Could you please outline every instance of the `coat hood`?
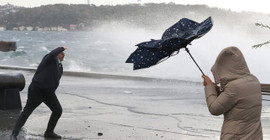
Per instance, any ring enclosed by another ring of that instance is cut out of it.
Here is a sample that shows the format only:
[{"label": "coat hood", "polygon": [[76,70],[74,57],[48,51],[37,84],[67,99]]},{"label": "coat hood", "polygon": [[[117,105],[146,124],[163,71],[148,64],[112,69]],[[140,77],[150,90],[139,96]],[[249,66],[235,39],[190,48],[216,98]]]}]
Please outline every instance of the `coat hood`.
[{"label": "coat hood", "polygon": [[236,47],[228,47],[224,49],[223,49],[218,56],[215,63],[212,67],[211,70],[214,76],[215,82],[215,83],[219,84],[220,83],[222,89],[228,82],[239,78],[246,75],[250,75],[250,72],[243,55],[240,50]]}]

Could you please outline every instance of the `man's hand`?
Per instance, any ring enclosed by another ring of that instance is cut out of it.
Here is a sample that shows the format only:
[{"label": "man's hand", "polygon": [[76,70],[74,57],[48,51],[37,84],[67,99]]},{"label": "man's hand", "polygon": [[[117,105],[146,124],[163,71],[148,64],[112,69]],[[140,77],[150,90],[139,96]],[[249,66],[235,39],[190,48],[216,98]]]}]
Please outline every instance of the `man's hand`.
[{"label": "man's hand", "polygon": [[209,77],[207,76],[202,76],[202,77],[204,80],[203,85],[205,86],[209,84],[213,84],[213,83]]}]

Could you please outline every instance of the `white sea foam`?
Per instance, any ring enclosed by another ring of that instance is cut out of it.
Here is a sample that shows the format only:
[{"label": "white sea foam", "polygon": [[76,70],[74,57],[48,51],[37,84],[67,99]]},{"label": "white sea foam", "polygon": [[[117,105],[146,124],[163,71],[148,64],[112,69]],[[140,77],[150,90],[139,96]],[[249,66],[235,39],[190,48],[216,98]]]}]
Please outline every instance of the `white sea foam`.
[{"label": "white sea foam", "polygon": [[111,42],[101,41],[102,40],[98,40],[93,43],[96,45],[101,45],[99,46],[103,45],[107,45],[112,43]]},{"label": "white sea foam", "polygon": [[37,64],[29,64],[30,67],[37,67],[39,65]]},{"label": "white sea foam", "polygon": [[69,64],[67,68],[67,70],[81,72],[90,72],[91,70],[91,68],[83,66],[84,65],[80,62],[77,62],[73,60],[71,60],[67,62]]},{"label": "white sea foam", "polygon": [[42,49],[42,50],[47,52],[51,52],[50,51],[47,47],[44,46],[40,48]]},{"label": "white sea foam", "polygon": [[24,49],[26,47],[24,46],[18,46],[19,49]]}]

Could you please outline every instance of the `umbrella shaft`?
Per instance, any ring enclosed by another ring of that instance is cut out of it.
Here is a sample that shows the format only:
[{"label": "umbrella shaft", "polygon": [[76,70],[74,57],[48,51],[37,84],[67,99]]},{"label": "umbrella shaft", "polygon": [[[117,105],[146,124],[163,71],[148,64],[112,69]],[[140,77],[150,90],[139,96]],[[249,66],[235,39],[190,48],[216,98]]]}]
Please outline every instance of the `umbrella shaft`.
[{"label": "umbrella shaft", "polygon": [[197,63],[193,57],[190,53],[188,49],[189,48],[185,48],[185,49],[192,59],[201,72],[203,75],[204,77],[205,75]]}]

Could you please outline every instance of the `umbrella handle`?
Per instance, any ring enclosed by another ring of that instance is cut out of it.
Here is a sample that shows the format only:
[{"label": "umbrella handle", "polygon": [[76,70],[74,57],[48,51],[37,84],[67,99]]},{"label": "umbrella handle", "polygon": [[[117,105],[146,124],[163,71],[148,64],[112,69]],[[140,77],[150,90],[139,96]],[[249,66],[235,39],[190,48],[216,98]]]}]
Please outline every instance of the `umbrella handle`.
[{"label": "umbrella handle", "polygon": [[188,48],[185,48],[185,49],[192,59],[201,72],[203,75],[204,77],[205,75],[197,63],[193,57],[190,53]]}]

